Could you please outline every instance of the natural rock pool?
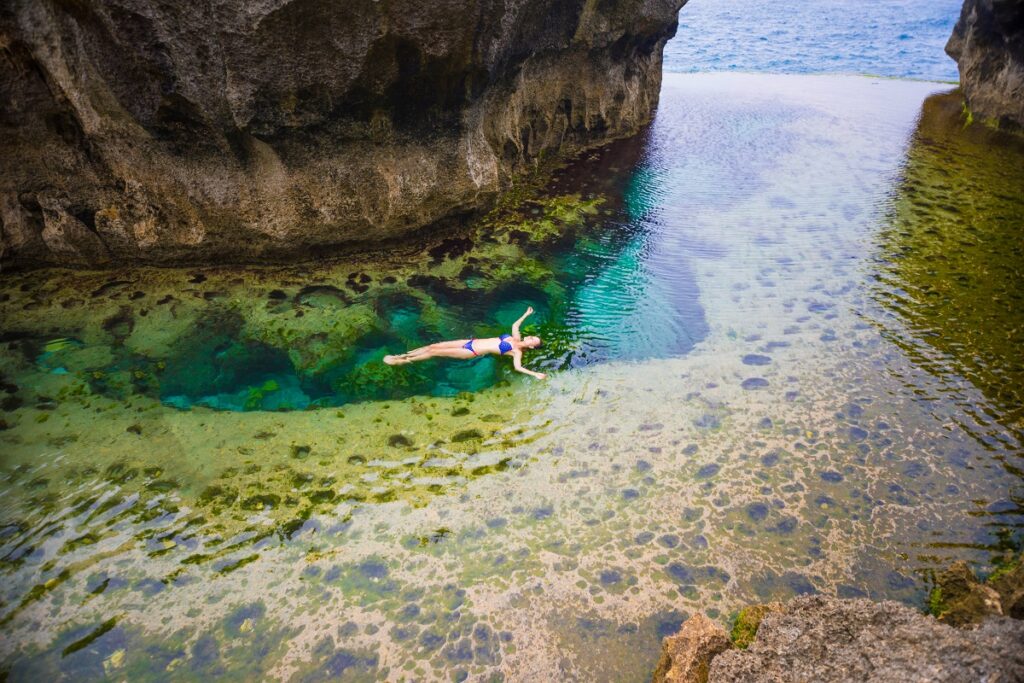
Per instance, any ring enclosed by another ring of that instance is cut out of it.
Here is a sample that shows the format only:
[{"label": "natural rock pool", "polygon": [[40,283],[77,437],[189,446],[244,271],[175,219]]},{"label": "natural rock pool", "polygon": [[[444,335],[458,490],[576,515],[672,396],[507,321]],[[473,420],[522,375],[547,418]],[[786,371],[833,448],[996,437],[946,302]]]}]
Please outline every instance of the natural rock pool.
[{"label": "natural rock pool", "polygon": [[[742,604],[815,591],[922,603],[933,570],[957,557],[984,567],[1020,544],[1024,494],[1024,300],[1024,142],[964,121],[950,86],[867,77],[666,75],[657,119],[642,137],[603,148],[562,170],[540,195],[524,191],[502,210],[463,231],[336,263],[269,268],[34,272],[2,275],[0,482],[0,670],[13,679],[67,678],[194,679],[210,677],[319,679],[640,680],[650,675],[662,638],[698,609],[723,620]],[[552,374],[546,383],[520,377],[496,358],[388,367],[379,358],[432,340],[502,332],[530,304],[539,312],[527,327],[546,341],[525,363]]]}]

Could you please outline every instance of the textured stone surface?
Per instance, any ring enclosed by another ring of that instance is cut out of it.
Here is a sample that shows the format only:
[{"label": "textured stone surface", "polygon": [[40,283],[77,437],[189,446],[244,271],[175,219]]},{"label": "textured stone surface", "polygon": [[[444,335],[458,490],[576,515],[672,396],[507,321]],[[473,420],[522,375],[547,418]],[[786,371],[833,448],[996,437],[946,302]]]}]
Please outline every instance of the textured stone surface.
[{"label": "textured stone surface", "polygon": [[976,119],[993,120],[1006,127],[1019,128],[1024,127],[1024,3],[1019,0],[965,0],[959,20],[946,46],[946,52],[958,62],[961,84],[967,103]]},{"label": "textured stone surface", "polygon": [[996,590],[979,582],[966,562],[958,561],[938,575],[931,597],[931,610],[940,621],[955,626],[963,626],[979,623],[988,616],[1002,614],[1000,595]]},{"label": "textured stone surface", "polygon": [[737,616],[735,623],[731,631],[730,636],[732,643],[739,648],[748,648],[756,636],[760,624],[768,613],[778,612],[782,610],[782,604],[778,602],[770,602],[772,603],[752,605],[741,610]]},{"label": "textured stone surface", "polygon": [[653,683],[705,683],[708,679],[709,668],[713,658],[717,655],[729,649],[732,645],[725,631],[719,626],[702,614],[698,614],[686,620],[677,634],[664,639],[662,655],[653,677]]},{"label": "textured stone surface", "polygon": [[77,264],[278,259],[315,256],[334,248],[396,238],[427,225],[480,210],[546,154],[572,152],[637,131],[651,116],[660,88],[662,47],[675,30],[681,0],[442,0],[432,2],[357,0],[202,0],[189,4],[150,0],[15,0],[0,7],[0,151],[0,216],[4,261]]},{"label": "textured stone surface", "polygon": [[1024,561],[1019,557],[1014,563],[996,576],[991,577],[986,583],[998,593],[1003,614],[1016,619],[1024,619]]},{"label": "textured stone surface", "polygon": [[747,650],[731,650],[714,658],[708,679],[713,682],[861,681],[887,682],[986,681],[992,683],[1024,680],[1024,622],[1001,617],[990,618],[974,629],[956,629],[896,602],[873,602],[866,599],[844,600],[821,596],[810,596],[792,600],[782,612],[768,614],[761,623],[755,641]]}]

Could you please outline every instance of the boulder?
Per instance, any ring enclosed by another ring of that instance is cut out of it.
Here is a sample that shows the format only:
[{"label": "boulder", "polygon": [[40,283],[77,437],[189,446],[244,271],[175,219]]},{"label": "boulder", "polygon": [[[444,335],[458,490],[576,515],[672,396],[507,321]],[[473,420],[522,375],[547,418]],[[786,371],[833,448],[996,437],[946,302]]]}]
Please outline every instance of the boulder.
[{"label": "boulder", "polygon": [[878,683],[894,683],[984,680],[1006,682],[1024,680],[1024,623],[1003,617],[990,618],[974,629],[953,628],[904,605],[890,601],[876,602],[866,599],[845,600],[817,595],[798,598],[786,604],[782,611],[765,615],[758,629],[756,638],[748,649],[723,652],[712,661],[708,680],[714,683],[726,682],[851,681],[869,680]]},{"label": "boulder", "polygon": [[686,620],[677,634],[664,639],[661,657],[653,677],[654,683],[705,683],[708,679],[709,668],[712,660],[715,656],[729,649],[732,645],[724,629],[702,614],[698,614]]},{"label": "boulder", "polygon": [[1024,128],[1024,4],[1018,0],[965,0],[959,19],[945,48],[947,53],[958,62],[962,90],[973,118],[992,121],[1003,127],[1014,129]]},{"label": "boulder", "polygon": [[929,607],[931,612],[939,621],[954,626],[963,626],[979,623],[987,616],[1002,614],[1000,594],[994,589],[979,582],[966,562],[958,561],[937,576],[936,585],[931,594]]},{"label": "boulder", "polygon": [[1020,558],[1006,567],[1000,569],[988,578],[987,584],[998,593],[1003,614],[1016,619],[1024,619],[1024,562]]}]

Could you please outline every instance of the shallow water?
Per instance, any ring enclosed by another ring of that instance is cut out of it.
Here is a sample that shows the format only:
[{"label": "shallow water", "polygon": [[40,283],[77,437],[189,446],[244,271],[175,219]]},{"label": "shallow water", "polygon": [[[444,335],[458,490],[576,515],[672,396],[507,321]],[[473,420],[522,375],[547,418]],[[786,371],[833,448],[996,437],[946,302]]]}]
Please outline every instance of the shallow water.
[{"label": "shallow water", "polygon": [[[814,591],[893,598],[920,605],[933,570],[958,557],[985,569],[1019,543],[1022,521],[1022,253],[1016,231],[1024,217],[1024,144],[980,126],[963,127],[958,99],[939,85],[862,77],[667,75],[657,120],[643,137],[607,147],[559,173],[545,195],[515,203],[479,226],[397,253],[321,266],[4,275],[1,302],[4,419],[0,519],[0,659],[13,680],[55,677],[373,679],[427,678],[641,680],[654,668],[660,639],[697,609],[723,620],[742,604]],[[507,326],[527,303],[539,309],[534,327],[549,343],[526,364],[554,371],[545,384],[516,376],[495,359],[394,368],[375,362],[384,352],[435,337],[493,334]]]},{"label": "shallow water", "polygon": [[956,63],[944,53],[945,45],[960,14],[961,0],[873,0],[869,2],[852,2],[848,0],[790,0],[786,2],[760,2],[756,0],[689,0],[680,12],[678,33],[665,50],[665,70],[679,72],[741,71],[800,74],[821,73],[845,73],[956,82],[959,77]]}]

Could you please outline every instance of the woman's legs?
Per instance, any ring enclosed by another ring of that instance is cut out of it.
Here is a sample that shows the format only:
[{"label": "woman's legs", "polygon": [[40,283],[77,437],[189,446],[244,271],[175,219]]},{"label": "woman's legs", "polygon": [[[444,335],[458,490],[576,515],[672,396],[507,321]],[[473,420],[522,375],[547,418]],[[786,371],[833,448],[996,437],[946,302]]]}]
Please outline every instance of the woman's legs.
[{"label": "woman's legs", "polygon": [[436,357],[445,357],[463,359],[473,358],[477,355],[465,348],[465,344],[471,340],[466,339],[440,342],[417,348],[403,354],[385,356],[383,362],[390,365],[402,364],[421,361]]}]

